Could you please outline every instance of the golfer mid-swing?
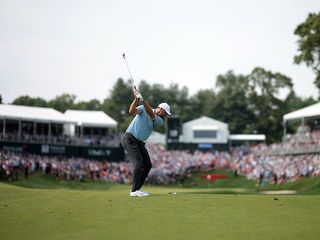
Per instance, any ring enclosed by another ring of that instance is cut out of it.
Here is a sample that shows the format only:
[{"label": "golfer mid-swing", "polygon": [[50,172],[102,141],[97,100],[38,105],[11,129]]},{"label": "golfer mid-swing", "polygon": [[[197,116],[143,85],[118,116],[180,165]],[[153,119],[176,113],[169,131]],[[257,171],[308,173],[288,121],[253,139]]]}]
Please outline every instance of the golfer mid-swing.
[{"label": "golfer mid-swing", "polygon": [[[122,138],[122,144],[125,150],[126,150],[133,165],[133,182],[132,189],[130,193],[130,197],[144,197],[149,195],[149,193],[141,191],[141,188],[145,181],[152,166],[152,164],[147,150],[145,147],[145,142],[151,134],[153,129],[158,126],[164,125],[164,119],[167,115],[171,115],[170,110],[170,106],[166,103],[161,103],[156,109],[152,109],[148,103],[144,100],[142,96],[138,90],[134,89],[134,93],[135,97],[130,106],[129,110],[129,114],[136,114]],[[143,104],[138,106],[137,107],[138,100]]]}]

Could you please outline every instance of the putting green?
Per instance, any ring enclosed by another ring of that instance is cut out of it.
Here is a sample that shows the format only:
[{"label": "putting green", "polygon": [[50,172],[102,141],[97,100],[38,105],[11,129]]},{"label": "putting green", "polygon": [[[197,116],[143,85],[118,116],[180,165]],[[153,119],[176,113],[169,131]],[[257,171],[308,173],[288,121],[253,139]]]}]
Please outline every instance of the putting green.
[{"label": "putting green", "polygon": [[[320,196],[296,195],[292,196],[220,194],[215,194],[207,189],[193,189],[165,187],[147,187],[143,190],[149,191],[152,195],[145,198],[129,198],[129,186],[121,185],[106,185],[97,189],[85,190],[79,190],[67,188],[52,188],[52,182],[49,189],[34,189],[0,183],[0,233],[1,239],[130,239],[242,239],[317,239],[320,235],[320,230],[318,226],[320,221]],[[168,194],[175,192],[178,194]]]}]

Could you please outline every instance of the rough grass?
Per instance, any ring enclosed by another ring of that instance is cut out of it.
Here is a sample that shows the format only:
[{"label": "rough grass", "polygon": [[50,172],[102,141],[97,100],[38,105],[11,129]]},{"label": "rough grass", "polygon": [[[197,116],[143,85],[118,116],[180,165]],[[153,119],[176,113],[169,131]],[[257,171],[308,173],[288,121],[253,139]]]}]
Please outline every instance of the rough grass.
[{"label": "rough grass", "polygon": [[313,177],[311,178],[302,178],[294,182],[284,184],[280,185],[268,185],[260,188],[260,190],[293,190],[297,191],[298,194],[307,195],[319,195],[320,193],[320,177]]},{"label": "rough grass", "polygon": [[[297,239],[317,239],[320,234],[318,226],[320,219],[320,196],[311,195],[281,196],[248,195],[230,194],[213,194],[212,190],[198,188],[162,187],[148,186],[144,189],[152,193],[151,197],[143,198],[132,198],[128,197],[130,187],[125,185],[117,185],[100,182],[89,182],[85,183],[60,181],[44,177],[36,177],[14,183],[20,186],[0,182],[0,233],[1,239],[160,239]],[[176,195],[168,193],[176,191]]]}]

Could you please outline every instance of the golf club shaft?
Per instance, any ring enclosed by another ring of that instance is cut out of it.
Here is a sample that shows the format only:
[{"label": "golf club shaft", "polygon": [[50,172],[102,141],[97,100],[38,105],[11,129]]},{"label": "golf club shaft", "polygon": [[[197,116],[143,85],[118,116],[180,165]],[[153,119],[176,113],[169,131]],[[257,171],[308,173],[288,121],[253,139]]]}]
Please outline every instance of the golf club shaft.
[{"label": "golf club shaft", "polygon": [[125,61],[127,68],[128,71],[131,78],[130,81],[132,85],[133,88],[137,90],[137,89],[134,82],[130,69],[125,57],[125,54],[122,55]]}]

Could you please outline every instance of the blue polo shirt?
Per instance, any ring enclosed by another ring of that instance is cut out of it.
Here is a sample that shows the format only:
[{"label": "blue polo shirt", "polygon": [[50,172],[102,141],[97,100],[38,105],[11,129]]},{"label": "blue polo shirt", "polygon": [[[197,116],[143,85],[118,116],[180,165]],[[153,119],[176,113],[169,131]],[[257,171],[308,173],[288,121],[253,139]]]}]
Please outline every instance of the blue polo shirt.
[{"label": "blue polo shirt", "polygon": [[136,108],[138,112],[130,124],[126,132],[130,133],[137,139],[141,141],[144,141],[148,139],[148,138],[151,134],[153,129],[158,126],[163,126],[164,122],[162,118],[158,116],[156,116],[156,120],[153,122],[150,117],[147,113],[143,105],[140,105]]}]

